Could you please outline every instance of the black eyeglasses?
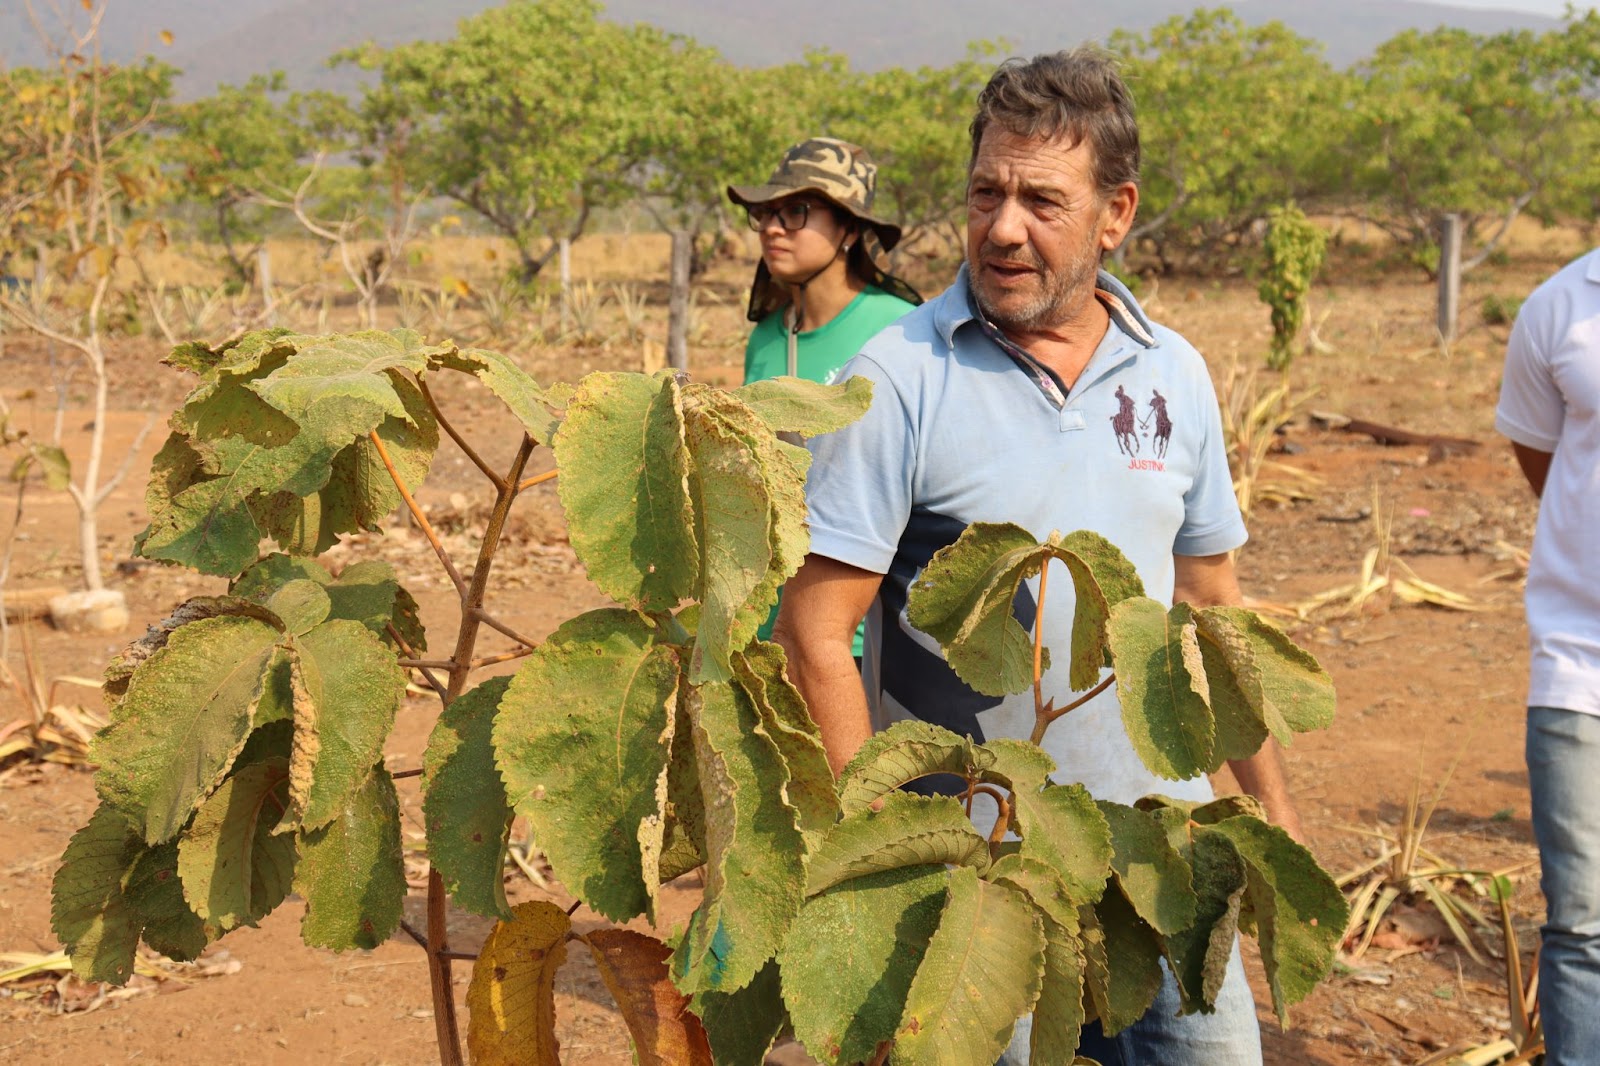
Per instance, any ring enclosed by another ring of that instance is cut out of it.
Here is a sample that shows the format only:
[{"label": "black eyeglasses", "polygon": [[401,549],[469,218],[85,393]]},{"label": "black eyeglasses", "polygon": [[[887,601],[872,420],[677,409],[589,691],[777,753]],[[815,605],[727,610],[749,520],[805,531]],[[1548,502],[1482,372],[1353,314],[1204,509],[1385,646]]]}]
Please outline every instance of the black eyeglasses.
[{"label": "black eyeglasses", "polygon": [[775,206],[767,204],[746,207],[750,229],[759,233],[775,215],[783,229],[792,232],[804,228],[808,219],[811,203],[804,200],[792,200],[782,202]]}]

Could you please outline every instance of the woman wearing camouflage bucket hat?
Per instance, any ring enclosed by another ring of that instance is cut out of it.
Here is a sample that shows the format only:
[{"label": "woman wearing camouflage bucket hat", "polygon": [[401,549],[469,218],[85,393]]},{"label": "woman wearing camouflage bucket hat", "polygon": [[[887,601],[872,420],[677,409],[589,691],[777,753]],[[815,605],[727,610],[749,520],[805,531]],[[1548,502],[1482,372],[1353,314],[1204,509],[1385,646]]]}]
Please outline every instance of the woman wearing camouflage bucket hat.
[{"label": "woman wearing camouflage bucket hat", "polygon": [[[745,382],[786,375],[826,382],[876,334],[922,302],[916,290],[880,267],[879,258],[899,243],[901,227],[872,214],[877,169],[864,149],[844,141],[818,136],[791,147],[764,186],[728,186],[728,198],[746,209],[751,227],[760,235],[762,253],[750,294],[748,317],[756,323],[745,352]],[[777,607],[757,634],[769,640]],[[855,655],[861,655],[861,633],[855,637]]]},{"label": "woman wearing camouflage bucket hat", "polygon": [[786,374],[823,382],[859,351],[867,339],[922,302],[913,287],[886,272],[877,261],[901,239],[900,227],[871,213],[877,170],[864,148],[837,139],[817,137],[791,147],[764,186],[728,186],[728,197],[747,211],[751,227],[760,235],[762,253],[750,294],[748,318],[757,323],[746,349],[746,382]]}]

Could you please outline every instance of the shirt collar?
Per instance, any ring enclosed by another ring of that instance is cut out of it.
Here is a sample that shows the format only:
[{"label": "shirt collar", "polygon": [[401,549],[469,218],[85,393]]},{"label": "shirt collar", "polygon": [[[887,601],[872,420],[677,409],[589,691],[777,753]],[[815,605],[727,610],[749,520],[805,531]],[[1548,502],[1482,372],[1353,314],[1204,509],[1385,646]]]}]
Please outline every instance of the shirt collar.
[{"label": "shirt collar", "polygon": [[[1145,348],[1157,347],[1152,324],[1127,287],[1107,271],[1101,270],[1097,274],[1096,294],[1119,330]],[[943,295],[935,312],[934,326],[947,345],[954,347],[956,331],[975,317],[971,307],[969,268],[963,263],[953,284]]]}]

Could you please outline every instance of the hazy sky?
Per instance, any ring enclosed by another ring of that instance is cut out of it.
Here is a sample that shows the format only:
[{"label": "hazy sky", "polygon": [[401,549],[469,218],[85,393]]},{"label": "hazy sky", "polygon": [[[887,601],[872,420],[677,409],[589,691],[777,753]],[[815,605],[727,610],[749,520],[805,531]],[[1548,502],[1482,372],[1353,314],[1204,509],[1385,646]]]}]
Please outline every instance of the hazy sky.
[{"label": "hazy sky", "polygon": [[[1558,17],[1563,15],[1567,6],[1567,0],[1447,0],[1454,6],[1481,8],[1521,10]],[[1591,3],[1578,3],[1574,5],[1581,10],[1595,6]]]}]

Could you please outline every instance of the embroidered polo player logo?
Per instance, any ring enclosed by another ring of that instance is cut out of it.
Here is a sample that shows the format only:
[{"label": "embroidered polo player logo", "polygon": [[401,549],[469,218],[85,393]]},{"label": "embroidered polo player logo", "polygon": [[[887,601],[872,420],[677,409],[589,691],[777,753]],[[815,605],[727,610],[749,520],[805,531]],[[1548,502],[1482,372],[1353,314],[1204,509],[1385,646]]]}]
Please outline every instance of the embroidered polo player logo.
[{"label": "embroidered polo player logo", "polygon": [[1134,400],[1125,391],[1120,384],[1115,392],[1119,405],[1119,410],[1110,418],[1120,452],[1134,458],[1139,449],[1139,441],[1136,429],[1137,420]]},{"label": "embroidered polo player logo", "polygon": [[[1119,385],[1115,393],[1119,408],[1110,418],[1119,451],[1130,458],[1128,469],[1164,471],[1164,460],[1168,450],[1173,429],[1166,398],[1157,390],[1152,389],[1152,397],[1147,405],[1147,413],[1140,418],[1134,399]],[[1152,458],[1140,459],[1141,437],[1149,441]]]}]

